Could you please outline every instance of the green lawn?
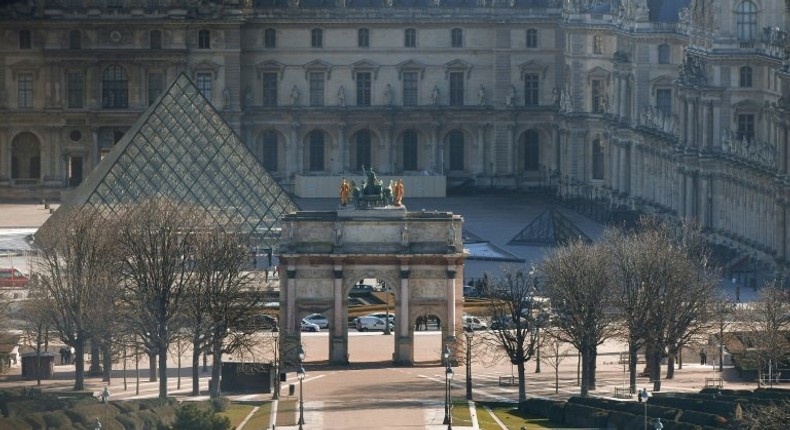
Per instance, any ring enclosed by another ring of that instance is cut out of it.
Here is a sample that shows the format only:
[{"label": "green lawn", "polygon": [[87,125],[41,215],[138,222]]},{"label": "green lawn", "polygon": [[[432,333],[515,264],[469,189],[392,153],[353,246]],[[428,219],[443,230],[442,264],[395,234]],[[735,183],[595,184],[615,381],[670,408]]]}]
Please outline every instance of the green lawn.
[{"label": "green lawn", "polygon": [[219,415],[228,417],[230,420],[232,428],[237,427],[247,416],[251,412],[254,407],[254,404],[242,403],[231,403],[226,411],[218,413]]},{"label": "green lawn", "polygon": [[[548,419],[527,414],[522,413],[518,411],[515,404],[510,403],[476,402],[476,406],[478,421],[481,430],[501,430],[500,426],[491,416],[485,407],[489,407],[499,420],[503,422],[509,430],[519,430],[523,427],[530,430],[539,429],[569,428],[567,426],[550,422]],[[456,415],[456,411],[463,408],[454,408],[454,424],[456,416],[460,419],[464,418],[460,415]],[[466,418],[468,423],[469,417],[468,408],[466,408]],[[459,421],[458,425],[467,425]]]}]

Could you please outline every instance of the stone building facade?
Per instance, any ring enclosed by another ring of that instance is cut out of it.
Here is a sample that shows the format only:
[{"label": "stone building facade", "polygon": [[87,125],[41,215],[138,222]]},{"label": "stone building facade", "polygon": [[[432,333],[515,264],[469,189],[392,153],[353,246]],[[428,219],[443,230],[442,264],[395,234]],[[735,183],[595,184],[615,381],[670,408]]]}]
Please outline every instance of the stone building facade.
[{"label": "stone building facade", "polygon": [[38,0],[14,2],[0,10],[0,190],[2,197],[49,197],[80,182],[179,72],[186,71],[276,179],[291,190],[300,178],[352,174],[367,165],[386,175],[443,176],[448,184],[506,188],[551,187],[560,195],[700,220],[715,241],[737,249],[770,271],[785,272],[790,238],[787,211],[788,82],[786,1],[776,0],[83,0]]}]

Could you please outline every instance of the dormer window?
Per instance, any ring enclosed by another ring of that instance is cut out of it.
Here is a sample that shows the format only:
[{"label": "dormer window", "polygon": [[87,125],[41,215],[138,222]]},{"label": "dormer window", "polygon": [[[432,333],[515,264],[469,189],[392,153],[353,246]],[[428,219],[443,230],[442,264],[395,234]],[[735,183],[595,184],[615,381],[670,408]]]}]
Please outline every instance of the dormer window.
[{"label": "dormer window", "polygon": [[736,29],[737,37],[740,42],[753,42],[756,38],[757,34],[757,6],[752,0],[747,0],[738,4],[735,11],[736,19]]}]

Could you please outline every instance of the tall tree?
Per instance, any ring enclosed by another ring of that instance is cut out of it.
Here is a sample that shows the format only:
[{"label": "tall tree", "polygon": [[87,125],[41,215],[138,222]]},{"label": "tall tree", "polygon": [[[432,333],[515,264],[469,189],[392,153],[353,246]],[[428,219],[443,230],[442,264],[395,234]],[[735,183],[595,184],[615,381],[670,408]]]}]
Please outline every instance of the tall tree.
[{"label": "tall tree", "polygon": [[520,404],[526,400],[525,365],[534,355],[538,338],[537,329],[541,316],[538,312],[539,307],[536,305],[537,285],[536,279],[523,271],[510,268],[505,268],[502,276],[490,280],[487,293],[492,320],[491,330],[487,334],[487,343],[496,350],[503,352],[512,365],[516,366],[518,373],[518,400]]},{"label": "tall tree", "polygon": [[610,273],[610,262],[604,246],[596,244],[588,244],[579,240],[555,250],[543,262],[541,270],[546,279],[545,292],[549,297],[553,312],[557,314],[554,336],[576,347],[582,357],[581,395],[586,396],[596,388],[595,380],[597,347],[613,334],[612,321],[614,316],[612,303],[613,291]]},{"label": "tall tree", "polygon": [[96,209],[69,209],[64,216],[53,218],[35,235],[35,244],[39,251],[38,268],[43,298],[50,313],[52,326],[62,341],[75,350],[75,390],[84,390],[84,350],[86,342],[93,335],[94,321],[104,318],[110,310],[96,304],[97,299],[105,296],[114,287],[106,283],[109,278],[106,274],[116,264],[114,251],[115,243],[110,232],[114,230],[111,225]]},{"label": "tall tree", "polygon": [[759,299],[751,303],[743,315],[746,330],[742,332],[747,342],[753,346],[759,368],[761,372],[775,368],[782,362],[787,360],[790,353],[790,345],[787,334],[790,329],[790,305],[787,300],[788,293],[777,285],[776,280],[766,284],[760,291]]},{"label": "tall tree", "polygon": [[195,207],[157,198],[146,200],[131,206],[121,215],[118,227],[118,241],[122,251],[123,273],[125,280],[125,305],[136,311],[131,324],[151,353],[158,355],[159,398],[167,398],[167,369],[168,349],[171,341],[173,322],[179,311],[191,274],[190,266],[195,227],[198,223],[199,218]]},{"label": "tall tree", "polygon": [[[205,229],[197,234],[194,249],[195,265],[194,269],[195,284],[200,285],[202,293],[207,295],[208,299],[205,303],[205,310],[208,321],[208,342],[212,358],[212,382],[210,397],[220,396],[220,376],[222,361],[222,354],[229,354],[250,346],[252,329],[245,329],[245,320],[250,321],[261,301],[261,296],[248,289],[252,281],[250,272],[243,270],[248,266],[249,250],[239,235],[225,232],[218,227]],[[203,332],[205,325],[196,327]]]}]

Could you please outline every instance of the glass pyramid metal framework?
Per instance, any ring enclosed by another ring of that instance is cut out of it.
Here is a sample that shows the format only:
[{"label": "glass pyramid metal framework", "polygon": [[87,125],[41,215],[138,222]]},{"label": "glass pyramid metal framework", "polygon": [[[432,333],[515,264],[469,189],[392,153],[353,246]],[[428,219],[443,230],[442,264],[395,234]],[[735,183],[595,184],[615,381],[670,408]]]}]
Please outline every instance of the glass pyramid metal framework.
[{"label": "glass pyramid metal framework", "polygon": [[163,197],[178,203],[190,203],[201,208],[218,224],[228,230],[250,236],[251,242],[261,248],[274,248],[279,238],[279,219],[283,214],[298,210],[297,205],[264,168],[227,123],[205,98],[186,75],[180,74],[170,87],[138,120],[75,191],[74,198],[65,206],[74,207],[95,207],[109,215],[130,203],[154,197]]},{"label": "glass pyramid metal framework", "polygon": [[508,244],[511,245],[523,245],[552,246],[565,244],[577,238],[589,243],[591,241],[588,236],[563,214],[555,209],[548,209],[536,218],[512,239]]}]

